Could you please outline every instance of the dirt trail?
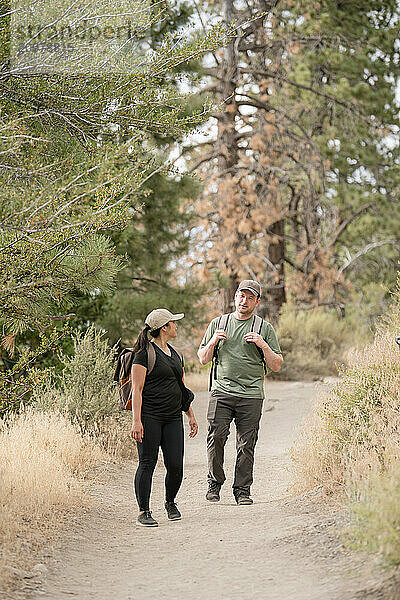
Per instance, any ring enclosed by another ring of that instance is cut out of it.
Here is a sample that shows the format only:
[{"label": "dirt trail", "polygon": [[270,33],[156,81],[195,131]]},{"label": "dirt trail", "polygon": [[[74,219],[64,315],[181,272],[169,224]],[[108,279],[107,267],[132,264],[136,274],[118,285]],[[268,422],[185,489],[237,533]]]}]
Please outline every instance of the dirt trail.
[{"label": "dirt trail", "polygon": [[345,516],[315,502],[310,497],[290,498],[286,491],[290,476],[287,470],[289,463],[288,451],[294,440],[302,420],[309,410],[319,384],[274,382],[268,385],[269,400],[265,404],[256,456],[255,482],[251,491],[256,503],[252,506],[235,506],[231,490],[235,438],[232,432],[226,450],[227,477],[220,504],[210,504],[205,501],[205,413],[207,393],[197,394],[196,410],[201,432],[195,440],[186,439],[185,478],[177,501],[184,517],[180,522],[168,522],[163,507],[163,468],[160,464],[156,470],[151,507],[160,524],[158,528],[143,528],[135,524],[137,511],[132,492],[132,466],[107,471],[93,490],[94,505],[69,528],[57,542],[47,575],[38,589],[25,593],[28,599],[62,600],[73,597],[82,600],[171,600],[185,596],[191,599],[246,600],[257,598],[272,600],[329,600],[374,599],[390,597],[380,590],[379,575],[374,575],[369,562],[344,550],[338,534]]}]

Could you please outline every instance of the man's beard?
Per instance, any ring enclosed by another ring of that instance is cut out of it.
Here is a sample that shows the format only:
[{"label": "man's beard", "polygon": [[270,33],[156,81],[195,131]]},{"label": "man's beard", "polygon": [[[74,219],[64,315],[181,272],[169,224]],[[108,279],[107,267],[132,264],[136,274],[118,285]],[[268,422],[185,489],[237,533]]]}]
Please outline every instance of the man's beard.
[{"label": "man's beard", "polygon": [[241,307],[237,308],[237,310],[240,314],[247,316],[245,315],[250,315],[252,311],[251,310],[249,307]]}]

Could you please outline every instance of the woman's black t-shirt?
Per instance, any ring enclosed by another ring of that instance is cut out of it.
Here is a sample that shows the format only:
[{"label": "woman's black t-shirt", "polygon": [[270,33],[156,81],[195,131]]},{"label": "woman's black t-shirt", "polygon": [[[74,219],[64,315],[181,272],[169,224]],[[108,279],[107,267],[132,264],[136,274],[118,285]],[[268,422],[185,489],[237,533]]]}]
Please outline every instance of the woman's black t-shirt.
[{"label": "woman's black t-shirt", "polygon": [[[183,375],[183,367],[181,359],[175,350],[171,346],[167,345],[171,351],[171,358],[155,344],[153,344],[156,354],[156,360],[153,368],[149,375],[146,375],[145,383],[142,392],[142,408],[141,412],[142,416],[148,416],[158,421],[165,422],[180,419],[182,415],[181,402],[181,390],[172,366],[178,371],[181,378]],[[135,355],[133,363],[148,367],[147,352],[145,348]]]}]

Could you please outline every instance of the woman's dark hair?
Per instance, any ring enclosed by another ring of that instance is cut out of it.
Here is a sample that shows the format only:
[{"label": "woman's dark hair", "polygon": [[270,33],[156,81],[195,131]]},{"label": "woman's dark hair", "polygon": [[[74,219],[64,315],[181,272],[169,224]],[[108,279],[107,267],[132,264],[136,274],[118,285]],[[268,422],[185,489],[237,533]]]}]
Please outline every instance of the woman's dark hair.
[{"label": "woman's dark hair", "polygon": [[140,333],[133,347],[134,355],[147,347],[149,343],[148,332],[154,339],[160,335],[161,327],[154,330],[150,330],[150,327],[146,324]]}]

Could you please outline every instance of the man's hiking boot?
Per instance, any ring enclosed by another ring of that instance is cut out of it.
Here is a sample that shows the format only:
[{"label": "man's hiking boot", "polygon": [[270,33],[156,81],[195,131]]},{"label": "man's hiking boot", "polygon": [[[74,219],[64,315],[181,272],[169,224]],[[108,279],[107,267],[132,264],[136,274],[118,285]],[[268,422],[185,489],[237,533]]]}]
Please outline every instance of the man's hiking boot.
[{"label": "man's hiking boot", "polygon": [[156,527],[158,526],[158,522],[151,516],[151,511],[144,511],[143,513],[138,516],[137,520],[138,524],[145,526],[152,527]]},{"label": "man's hiking boot", "polygon": [[220,491],[221,485],[216,482],[209,482],[209,485],[208,490],[206,494],[206,499],[211,502],[218,502],[220,499]]},{"label": "man's hiking boot", "polygon": [[242,492],[238,494],[235,494],[235,499],[237,504],[240,505],[252,505],[253,503],[253,501],[248,494]]},{"label": "man's hiking boot", "polygon": [[180,520],[182,516],[180,512],[177,507],[176,503],[174,502],[165,502],[165,506],[167,513],[168,519],[171,520]]}]

